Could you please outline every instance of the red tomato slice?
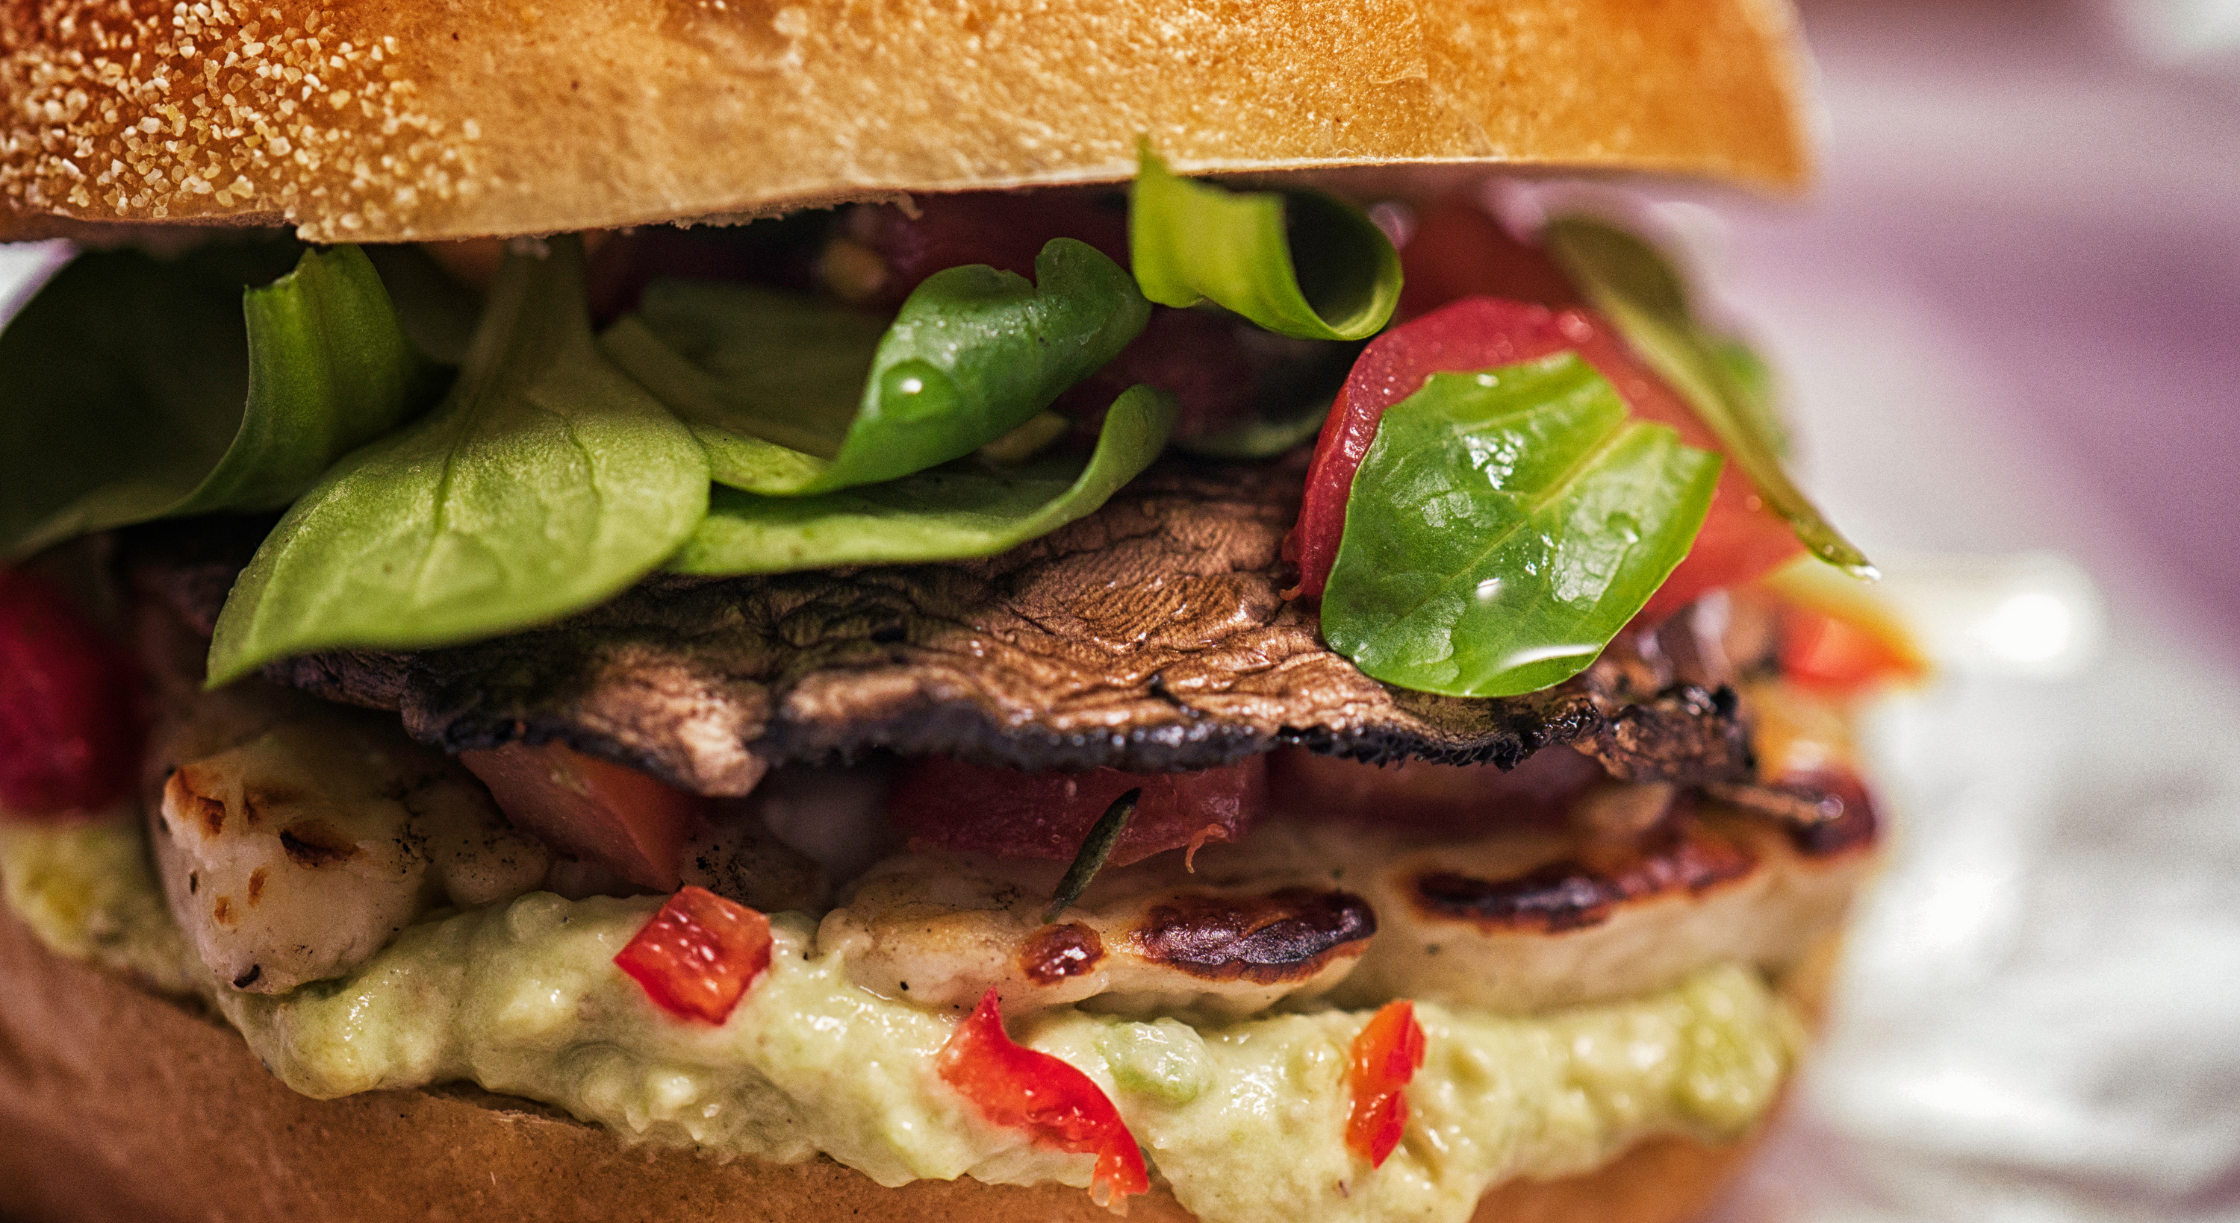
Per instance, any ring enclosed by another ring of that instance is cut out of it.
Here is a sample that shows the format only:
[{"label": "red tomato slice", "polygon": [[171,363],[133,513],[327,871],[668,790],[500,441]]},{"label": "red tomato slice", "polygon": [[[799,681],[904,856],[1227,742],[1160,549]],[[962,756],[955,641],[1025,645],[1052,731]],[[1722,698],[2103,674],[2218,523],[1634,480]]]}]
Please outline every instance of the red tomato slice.
[{"label": "red tomato slice", "polygon": [[1401,252],[1404,275],[1402,296],[1396,316],[1402,322],[1467,296],[1486,296],[1559,307],[1584,306],[1584,299],[1561,268],[1544,251],[1514,239],[1501,224],[1466,198],[1452,198],[1427,210]]},{"label": "red tomato slice", "polygon": [[756,979],[770,966],[773,946],[770,923],[764,914],[698,887],[686,887],[674,894],[613,960],[616,965],[640,984],[655,1003],[676,1016],[721,1025]]},{"label": "red tomato slice", "polygon": [[[1452,304],[1385,332],[1364,350],[1324,425],[1307,476],[1299,519],[1285,542],[1285,556],[1299,567],[1298,596],[1319,599],[1344,530],[1346,506],[1356,473],[1386,409],[1420,389],[1430,374],[1488,369],[1573,350],[1608,379],[1636,417],[1672,426],[1685,444],[1717,451],[1716,438],[1685,404],[1626,349],[1606,322],[1582,310],[1552,311],[1540,305],[1475,296]],[[1765,508],[1739,469],[1730,463],[1720,479],[1705,525],[1687,557],[1652,598],[1641,618],[1660,618],[1713,590],[1759,577],[1802,551],[1788,525]]]},{"label": "red tomato slice", "polygon": [[1027,1131],[1037,1142],[1066,1152],[1093,1153],[1097,1156],[1091,1191],[1094,1201],[1124,1214],[1126,1197],[1148,1192],[1149,1182],[1141,1151],[1112,1102],[1088,1076],[1063,1060],[1014,1043],[1003,1028],[997,993],[991,989],[940,1050],[936,1063],[940,1078],[972,1102],[992,1124]]},{"label": "red tomato slice", "polygon": [[1402,1000],[1387,1004],[1374,1015],[1352,1042],[1350,1054],[1350,1083],[1352,1095],[1345,1139],[1350,1150],[1379,1168],[1400,1142],[1410,1110],[1403,1090],[1426,1061],[1427,1037],[1413,1014],[1412,1002]]},{"label": "red tomato slice", "polygon": [[534,747],[517,744],[491,750],[467,751],[458,758],[485,783],[510,822],[567,854],[606,865],[633,883],[662,892],[677,889],[684,846],[704,819],[711,800],[670,787],[645,774],[550,743]]},{"label": "red tomato slice", "polygon": [[1575,797],[1607,775],[1601,765],[1578,751],[1544,749],[1506,773],[1494,765],[1452,766],[1413,760],[1383,767],[1291,748],[1270,754],[1269,777],[1270,806],[1289,815],[1407,828],[1418,831],[1465,835],[1493,827],[1538,826],[1562,827]]},{"label": "red tomato slice", "polygon": [[145,717],[137,672],[127,655],[102,635],[56,585],[22,571],[0,570],[0,808],[18,817],[98,810],[123,797],[135,782],[145,732]]},{"label": "red tomato slice", "polygon": [[1237,765],[1187,773],[1133,774],[1104,768],[1082,773],[1027,773],[930,757],[913,760],[889,796],[889,819],[919,847],[1041,859],[1072,860],[1096,820],[1126,791],[1140,787],[1142,795],[1108,863],[1120,866],[1170,849],[1241,839],[1260,817],[1266,805],[1266,760],[1256,755]]},{"label": "red tomato slice", "polygon": [[879,256],[886,272],[870,305],[895,309],[926,278],[947,268],[982,263],[1034,279],[1036,258],[1049,240],[1065,236],[1089,243],[1125,267],[1128,262],[1127,214],[1114,196],[1109,205],[1092,193],[1053,191],[1027,195],[999,192],[917,196],[913,216],[894,204],[864,209],[850,216],[846,235]]}]

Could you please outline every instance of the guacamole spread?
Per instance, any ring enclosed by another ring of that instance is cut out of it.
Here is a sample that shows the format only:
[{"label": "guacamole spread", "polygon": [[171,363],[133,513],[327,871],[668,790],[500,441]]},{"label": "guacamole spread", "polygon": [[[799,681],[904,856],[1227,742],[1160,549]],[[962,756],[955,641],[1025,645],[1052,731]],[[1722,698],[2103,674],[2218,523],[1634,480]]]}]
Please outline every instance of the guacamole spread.
[{"label": "guacamole spread", "polygon": [[[133,823],[0,829],[0,876],[9,908],[58,952],[133,971],[159,987],[177,988],[192,972],[265,1063],[297,1090],[320,1097],[461,1080],[554,1104],[628,1137],[788,1162],[824,1153],[884,1184],[968,1175],[986,1182],[1089,1184],[1093,1156],[1059,1153],[982,1119],[932,1068],[958,1017],[872,994],[851,982],[840,954],[818,954],[812,917],[774,914],[774,962],[723,1026],[681,1021],[656,1008],[611,959],[660,904],[659,898],[567,900],[547,892],[425,918],[348,975],[273,997],[241,993],[209,980],[169,922]],[[1463,1223],[1488,1185],[1517,1176],[1547,1177],[1589,1169],[1648,1133],[1735,1136],[1769,1108],[1799,1043],[1796,1018],[1754,969],[1732,965],[1705,970],[1653,996],[1527,1017],[1503,1017],[1419,1003],[1429,1060],[1406,1091],[1412,1112],[1399,1150],[1374,1171],[1344,1145],[1349,1044],[1369,1012],[1278,1013],[1231,1022],[1137,1021],[1058,1008],[1012,1025],[1015,1038],[1078,1066],[1107,1091],[1176,1199],[1209,1223],[1422,1219]]]}]

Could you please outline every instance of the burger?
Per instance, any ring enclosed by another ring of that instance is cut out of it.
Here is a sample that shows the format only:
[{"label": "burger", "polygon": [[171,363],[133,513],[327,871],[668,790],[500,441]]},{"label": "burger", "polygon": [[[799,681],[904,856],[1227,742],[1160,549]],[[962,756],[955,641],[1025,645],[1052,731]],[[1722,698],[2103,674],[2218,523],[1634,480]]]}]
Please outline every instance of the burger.
[{"label": "burger", "polygon": [[0,237],[73,242],[0,335],[0,1211],[23,1219],[1177,1219],[1683,1219],[1702,1208],[1765,1126],[1810,1038],[1838,929],[1880,838],[1847,727],[1858,696],[1915,664],[1847,585],[1867,563],[1789,482],[1762,365],[1699,308],[1649,218],[1513,208],[1548,171],[1661,171],[1783,191],[1807,171],[1792,19],[1775,3],[914,4],[665,0],[658,5],[25,0],[0,14]]}]

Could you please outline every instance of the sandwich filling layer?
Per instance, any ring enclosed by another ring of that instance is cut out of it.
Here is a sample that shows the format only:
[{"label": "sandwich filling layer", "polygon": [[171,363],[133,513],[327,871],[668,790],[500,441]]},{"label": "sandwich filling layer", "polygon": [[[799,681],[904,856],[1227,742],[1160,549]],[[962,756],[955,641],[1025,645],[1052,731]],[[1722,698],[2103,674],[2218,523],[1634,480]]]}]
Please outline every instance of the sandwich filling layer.
[{"label": "sandwich filling layer", "polygon": [[[556,1105],[631,1138],[785,1162],[826,1154],[884,1184],[963,1175],[994,1183],[1089,1185],[1094,1157],[1061,1152],[984,1119],[935,1075],[934,1062],[960,1017],[879,995],[854,982],[845,951],[819,951],[815,922],[798,912],[774,915],[772,966],[722,1026],[681,1024],[659,1011],[611,961],[661,903],[657,897],[568,899],[546,892],[426,917],[346,975],[275,996],[243,993],[211,980],[166,914],[135,826],[94,824],[62,828],[12,825],[0,833],[8,907],[54,950],[134,972],[168,990],[193,981],[241,1031],[256,1054],[295,1089],[320,1097],[463,1080]],[[1110,1098],[1179,1202],[1210,1223],[1409,1217],[1463,1221],[1487,1186],[1518,1176],[1549,1177],[1590,1169],[1650,1133],[1679,1132],[1714,1140],[1744,1133],[1774,1101],[1801,1039],[1797,1018],[1756,967],[1728,961],[1638,996],[1511,1016],[1467,1005],[1417,1004],[1429,1057],[1406,1091],[1412,1112],[1398,1150],[1374,1171],[1346,1147],[1347,1050],[1371,1012],[1333,1007],[1224,1021],[1196,1014],[1123,1016],[1058,1005],[1013,1026],[1016,1039],[1082,1069]]]}]

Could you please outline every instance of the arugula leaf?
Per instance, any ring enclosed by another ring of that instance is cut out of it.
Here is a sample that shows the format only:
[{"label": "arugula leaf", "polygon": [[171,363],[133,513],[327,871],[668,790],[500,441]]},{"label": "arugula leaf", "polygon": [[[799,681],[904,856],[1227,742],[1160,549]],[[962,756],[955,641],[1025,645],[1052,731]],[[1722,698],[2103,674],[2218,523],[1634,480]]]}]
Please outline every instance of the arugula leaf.
[{"label": "arugula leaf", "polygon": [[1631,420],[1612,386],[1575,354],[1566,353],[1478,374],[1433,374],[1419,392],[1388,409],[1353,484],[1344,532],[1322,602],[1322,631],[1330,646],[1376,679],[1418,691],[1473,697],[1511,696],[1551,686],[1584,669],[1681,561],[1705,518],[1722,464],[1719,455],[1682,446],[1671,428]]},{"label": "arugula leaf", "polygon": [[633,381],[605,361],[594,344],[586,312],[582,244],[572,237],[552,240],[543,259],[518,247],[506,257],[456,385],[431,415],[348,456],[290,510],[237,581],[217,624],[209,666],[212,685],[223,684],[280,657],[328,647],[416,648],[446,644],[545,622],[601,602],[635,582],[675,551],[706,513],[708,460],[689,430]]},{"label": "arugula leaf", "polygon": [[1402,280],[1400,257],[1382,231],[1362,212],[1329,196],[1311,192],[1233,192],[1173,175],[1145,141],[1139,149],[1139,170],[1130,192],[1131,263],[1144,295],[1157,304],[1184,308],[1207,298],[1268,330],[1300,339],[1359,340],[1375,334],[1388,322],[1398,302]]},{"label": "arugula leaf", "polygon": [[339,456],[396,425],[434,389],[435,372],[406,342],[380,277],[357,247],[310,252],[291,242],[209,247],[169,263],[131,252],[87,254],[60,272],[0,336],[0,555],[24,555],[71,536],[170,515],[279,508],[306,489]]},{"label": "arugula leaf", "polygon": [[1139,385],[1123,393],[1108,410],[1095,451],[1086,465],[1059,457],[1042,458],[1005,473],[958,463],[890,482],[815,497],[771,498],[722,488],[715,493],[708,517],[669,566],[676,571],[709,575],[755,574],[840,565],[908,563],[994,555],[1052,531],[1095,510],[1159,456],[1177,409],[1172,395]]},{"label": "arugula leaf", "polygon": [[609,355],[685,418],[709,447],[719,482],[766,496],[814,495],[896,479],[970,453],[1030,420],[1066,389],[1116,356],[1144,328],[1150,309],[1125,271],[1086,243],[1060,238],[1045,245],[1036,262],[1037,283],[980,264],[947,269],[920,283],[891,324],[790,294],[736,285],[671,283],[654,286],[638,314],[617,324],[603,342]]},{"label": "arugula leaf", "polygon": [[1585,216],[1565,216],[1547,222],[1542,242],[1580,285],[1594,306],[1617,326],[1631,347],[1689,402],[1773,510],[1790,523],[1800,541],[1817,557],[1860,578],[1879,576],[1869,560],[1837,530],[1790,479],[1780,461],[1786,442],[1773,420],[1762,380],[1754,381],[1748,364],[1738,364],[1729,343],[1709,331],[1694,316],[1685,284],[1658,251],[1632,234]]}]

